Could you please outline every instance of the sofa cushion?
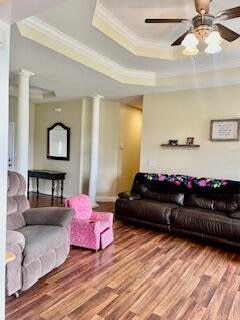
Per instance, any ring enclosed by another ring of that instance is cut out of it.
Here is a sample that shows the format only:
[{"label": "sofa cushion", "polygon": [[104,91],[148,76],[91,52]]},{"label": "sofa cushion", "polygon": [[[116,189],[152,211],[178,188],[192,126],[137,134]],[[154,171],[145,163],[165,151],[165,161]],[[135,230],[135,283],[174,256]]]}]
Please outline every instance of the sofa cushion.
[{"label": "sofa cushion", "polygon": [[42,256],[48,252],[48,251],[53,249],[59,246],[62,242],[66,241],[65,232],[64,228],[58,226],[40,225],[34,225],[30,226],[26,226],[19,229],[17,231],[23,234],[25,238],[25,247],[23,253],[24,261],[23,259],[23,264],[27,264],[36,259]]},{"label": "sofa cushion", "polygon": [[184,194],[182,193],[174,193],[158,192],[147,190],[143,195],[144,198],[147,199],[158,201],[159,201],[176,204],[182,206],[183,206],[184,200]]},{"label": "sofa cushion", "polygon": [[221,199],[223,200],[214,200],[214,209],[217,211],[223,211],[229,213],[231,213],[237,210],[238,208],[238,203],[236,201],[232,200],[227,200]]},{"label": "sofa cushion", "polygon": [[196,194],[190,194],[185,197],[185,201],[184,203],[186,206],[197,207],[210,210],[221,211],[230,213],[233,212],[238,209],[238,202],[235,196],[234,195],[222,194],[210,194],[206,195]]},{"label": "sofa cushion", "polygon": [[118,199],[116,202],[116,215],[136,219],[143,221],[146,221],[159,224],[170,225],[170,215],[172,209],[177,207],[177,205],[169,203],[155,201],[149,200],[143,199],[145,200],[132,200],[130,201],[126,199]]},{"label": "sofa cushion", "polygon": [[238,241],[240,240],[240,221],[236,219],[229,217],[227,213],[215,211],[204,209],[189,207],[180,207],[173,210],[171,216],[171,227],[178,229],[182,229],[195,231],[199,233],[208,234],[213,236],[220,237],[227,239]]},{"label": "sofa cushion", "polygon": [[240,220],[240,210],[236,210],[238,211],[235,211],[229,214],[228,216],[231,218]]},{"label": "sofa cushion", "polygon": [[204,197],[200,195],[195,194],[191,194],[185,197],[185,201],[184,203],[186,206],[195,207],[211,210],[214,210],[214,201],[210,198]]}]

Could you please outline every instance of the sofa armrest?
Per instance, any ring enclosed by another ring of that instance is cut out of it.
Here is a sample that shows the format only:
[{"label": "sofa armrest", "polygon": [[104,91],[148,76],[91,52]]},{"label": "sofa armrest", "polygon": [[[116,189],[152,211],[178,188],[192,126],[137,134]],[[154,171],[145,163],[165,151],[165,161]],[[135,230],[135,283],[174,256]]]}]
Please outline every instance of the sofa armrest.
[{"label": "sofa armrest", "polygon": [[141,199],[141,195],[139,194],[134,193],[130,192],[123,192],[119,193],[118,197],[121,198],[127,199],[130,200],[137,200]]},{"label": "sofa armrest", "polygon": [[75,213],[73,209],[71,209],[64,207],[43,207],[41,208],[34,208],[26,210],[23,214],[24,220],[25,218],[26,225],[50,225],[63,227],[67,227],[71,222],[71,220],[74,214]]},{"label": "sofa armrest", "polygon": [[100,227],[101,229],[100,222],[101,221],[87,220],[83,220],[73,217],[72,221],[72,225],[71,227],[73,231],[76,227],[76,229],[78,233],[88,235],[94,234],[96,235],[100,233]]},{"label": "sofa armrest", "polygon": [[12,246],[19,245],[19,246],[23,252],[25,245],[25,239],[22,233],[16,231],[8,230],[7,229],[6,238],[6,250],[12,251],[10,249]]},{"label": "sofa armrest", "polygon": [[6,266],[6,292],[8,296],[9,296],[15,293],[21,289],[22,285],[22,266],[23,252],[25,245],[25,239],[23,235],[19,232],[15,231],[7,230],[6,237],[6,250],[9,251],[15,255],[15,259],[11,262],[9,262]]},{"label": "sofa armrest", "polygon": [[97,221],[103,221],[108,223],[110,228],[111,226],[112,228],[113,222],[113,213],[107,212],[101,212],[93,211],[91,217],[92,220]]}]

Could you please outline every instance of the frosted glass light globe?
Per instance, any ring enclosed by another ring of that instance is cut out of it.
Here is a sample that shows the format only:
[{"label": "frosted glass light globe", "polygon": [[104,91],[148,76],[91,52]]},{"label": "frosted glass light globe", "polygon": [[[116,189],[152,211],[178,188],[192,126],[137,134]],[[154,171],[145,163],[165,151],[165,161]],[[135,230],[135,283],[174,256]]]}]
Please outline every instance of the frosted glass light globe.
[{"label": "frosted glass light globe", "polygon": [[219,52],[223,50],[222,49],[220,45],[218,44],[220,43],[210,43],[205,50],[206,53],[209,54],[214,54]]},{"label": "frosted glass light globe", "polygon": [[181,45],[187,48],[192,48],[196,47],[199,43],[199,41],[195,35],[194,33],[188,33],[184,39],[181,44],[183,44]]},{"label": "frosted glass light globe", "polygon": [[221,43],[223,39],[222,38],[219,32],[217,31],[212,31],[209,35],[205,40],[205,41],[208,45],[211,44],[217,44]]}]

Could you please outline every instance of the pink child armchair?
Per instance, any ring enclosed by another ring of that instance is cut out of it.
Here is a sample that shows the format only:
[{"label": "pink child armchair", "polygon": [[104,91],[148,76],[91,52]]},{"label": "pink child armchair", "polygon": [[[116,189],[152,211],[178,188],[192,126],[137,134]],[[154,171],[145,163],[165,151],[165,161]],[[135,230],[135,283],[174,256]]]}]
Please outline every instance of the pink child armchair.
[{"label": "pink child armchair", "polygon": [[72,220],[71,227],[71,233],[70,237],[71,245],[82,247],[95,250],[103,249],[109,245],[113,240],[113,213],[107,213],[93,212],[90,203],[90,198],[86,195],[77,195],[79,196],[74,196],[65,200],[65,206],[71,208],[75,209],[75,214]]}]

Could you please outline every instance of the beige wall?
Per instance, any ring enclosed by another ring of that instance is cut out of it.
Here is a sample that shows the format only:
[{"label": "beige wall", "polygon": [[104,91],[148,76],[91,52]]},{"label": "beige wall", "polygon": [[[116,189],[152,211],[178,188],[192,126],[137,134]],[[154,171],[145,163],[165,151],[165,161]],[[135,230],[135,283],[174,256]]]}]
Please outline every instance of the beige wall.
[{"label": "beige wall", "polygon": [[[231,86],[233,87],[214,88],[188,91],[164,93],[152,95],[145,95],[144,100],[143,123],[143,132],[141,148],[141,171],[151,172],[174,173],[188,174],[192,175],[234,179],[240,180],[240,142],[212,142],[209,140],[210,132],[210,120],[215,119],[225,119],[240,118],[240,86]],[[188,136],[195,136],[195,142],[201,145],[200,149],[174,149],[160,147],[160,143],[167,143],[170,138],[179,139],[179,143],[185,143]]]},{"label": "beige wall", "polygon": [[[65,196],[68,196],[80,193],[88,193],[91,151],[91,132],[92,104],[90,98],[86,98],[78,101],[68,101],[53,103],[31,104],[30,117],[29,168],[63,171],[67,173],[64,189]],[[141,129],[141,111],[118,102],[101,100],[100,115],[99,158],[97,190],[97,201],[109,201],[114,200],[118,192],[129,189],[132,183],[132,180],[139,167],[140,133]],[[47,128],[57,122],[61,122],[70,127],[71,133],[70,161],[59,161],[47,159]],[[17,114],[17,99],[10,97],[10,121],[16,122]],[[51,185],[50,181],[40,180],[40,192],[51,194]],[[62,113],[54,112],[54,107],[62,107]],[[31,186],[35,189],[35,181]],[[56,187],[59,195],[59,186]],[[120,145],[125,147],[121,150]]]},{"label": "beige wall", "polygon": [[[81,124],[82,105],[82,101],[69,101],[58,103],[35,104],[35,129],[34,152],[34,169],[42,169],[62,171],[67,173],[65,183],[64,192],[65,196],[73,195],[79,193],[79,169]],[[47,153],[47,128],[57,122],[61,122],[71,128],[70,147],[70,161],[63,161],[47,159],[46,155]],[[40,190],[44,193],[49,193],[51,189],[50,181],[46,181],[40,180]],[[62,112],[55,112],[54,107],[62,107]]]},{"label": "beige wall", "polygon": [[142,111],[138,109],[131,107],[127,105],[121,104],[120,109],[120,125],[119,148],[118,170],[117,193],[124,191],[130,190],[132,185],[133,179],[135,175],[139,170],[140,160],[140,146],[141,142],[142,120]]},{"label": "beige wall", "polygon": [[[67,172],[64,192],[66,196],[73,195],[79,193],[88,193],[91,147],[91,120],[92,114],[91,99],[87,98],[82,100],[42,104],[37,104],[35,108],[35,132],[34,167],[37,169],[49,169]],[[112,200],[116,195],[117,168],[118,162],[119,124],[120,104],[115,102],[102,101],[100,109],[99,165],[98,168],[97,201],[105,201]],[[51,160],[46,158],[47,134],[47,128],[56,122],[62,122],[71,128],[71,154],[70,161],[61,161]],[[50,183],[41,181],[41,192],[46,193],[50,193],[51,189]],[[62,113],[55,113],[54,108],[58,106],[62,107]]]}]

